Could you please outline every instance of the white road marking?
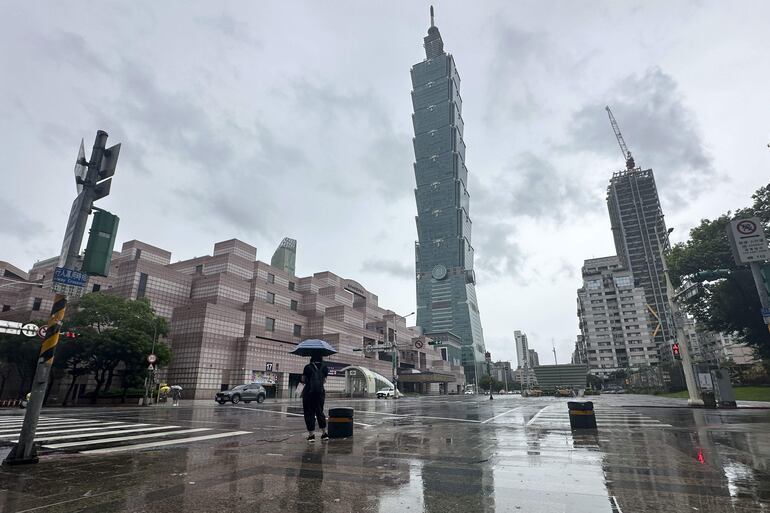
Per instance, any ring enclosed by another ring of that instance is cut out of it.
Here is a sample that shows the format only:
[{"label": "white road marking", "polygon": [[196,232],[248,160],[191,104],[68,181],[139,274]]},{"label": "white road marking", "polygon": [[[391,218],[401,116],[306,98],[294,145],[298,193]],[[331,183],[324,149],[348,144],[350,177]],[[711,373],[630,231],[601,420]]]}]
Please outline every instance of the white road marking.
[{"label": "white road marking", "polygon": [[97,439],[82,441],[61,443],[59,444],[44,444],[44,447],[49,448],[56,448],[54,449],[89,445],[93,445],[105,443],[109,443],[122,441],[160,437],[178,434],[183,434],[206,431],[210,431],[212,428],[192,428],[188,429],[178,430],[165,432],[144,434],[140,435],[134,435],[122,437],[114,437]]},{"label": "white road marking", "polygon": [[368,414],[385,415],[400,418],[427,419],[445,420],[461,422],[481,423],[481,421],[476,420],[453,418],[446,417],[428,416],[412,414],[399,414],[383,412],[378,412],[362,410],[353,410],[364,414]]},{"label": "white road marking", "polygon": [[536,419],[538,419],[541,414],[549,407],[547,406],[542,408],[526,423],[526,426],[528,426],[533,423]]},{"label": "white road marking", "polygon": [[[245,407],[233,406],[232,408],[240,409],[245,410],[256,412],[264,412],[273,413],[290,416],[295,416],[304,417],[304,415],[302,414],[287,412],[260,409]],[[354,421],[354,425],[359,425],[367,427],[373,427],[373,425]]]},{"label": "white road marking", "polygon": [[166,429],[173,429],[183,427],[176,425],[170,425],[166,426],[160,426],[144,428],[121,429],[116,431],[96,432],[77,434],[50,436],[36,437],[34,441],[39,441],[46,440],[44,441],[58,440],[71,439],[86,438],[107,435],[117,435],[126,433],[156,431]]},{"label": "white road marking", "polygon": [[252,432],[246,431],[231,431],[233,432],[220,433],[202,436],[171,440],[132,445],[109,448],[87,450],[81,452],[84,454],[101,454],[117,452],[122,452],[141,449],[179,444],[197,441],[249,434]]},{"label": "white road marking", "polygon": [[[151,424],[134,424],[112,423],[106,423],[96,427],[92,427],[72,429],[65,429],[45,431],[37,431],[35,435],[44,435],[64,433],[68,433],[92,431],[97,431],[105,428],[106,427],[113,429],[121,425],[124,427],[131,427],[148,426]],[[0,435],[0,438],[16,437],[19,431],[14,432],[16,433],[10,434]]]},{"label": "white road marking", "polygon": [[[75,425],[92,423],[103,422],[98,420],[77,420],[55,421],[42,421],[42,420],[38,422],[38,425],[46,426],[51,425]],[[4,429],[23,425],[23,422],[19,422],[17,423],[9,423],[0,425],[0,428]]]},{"label": "white road marking", "polygon": [[518,408],[513,408],[507,411],[488,419],[482,422],[482,424],[485,424],[493,420],[512,412],[520,408],[521,407],[516,407]]}]

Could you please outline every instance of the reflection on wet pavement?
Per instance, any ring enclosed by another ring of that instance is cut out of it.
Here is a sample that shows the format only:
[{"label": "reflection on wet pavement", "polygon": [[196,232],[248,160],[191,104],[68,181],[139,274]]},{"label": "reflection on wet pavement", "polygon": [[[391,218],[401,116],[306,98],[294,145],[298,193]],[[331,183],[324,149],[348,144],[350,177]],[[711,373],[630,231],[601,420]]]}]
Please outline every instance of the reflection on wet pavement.
[{"label": "reflection on wet pavement", "polygon": [[[596,399],[598,431],[571,432],[563,399],[500,397],[493,402],[476,397],[343,401],[354,408],[358,425],[353,439],[306,443],[297,404],[273,403],[239,408],[199,405],[177,409],[75,409],[47,412],[52,417],[78,418],[88,426],[121,423],[153,426],[174,425],[184,429],[209,428],[214,432],[249,432],[239,436],[194,441],[147,450],[129,436],[113,444],[123,450],[117,454],[89,454],[48,451],[38,466],[0,469],[0,512],[51,511],[254,512],[286,511],[365,512],[531,512],[598,513],[679,511],[718,512],[770,512],[770,410],[705,411],[683,408],[681,402],[643,397],[623,396]],[[105,436],[89,432],[83,439],[103,441]],[[12,425],[14,418],[0,414],[0,419]]]}]

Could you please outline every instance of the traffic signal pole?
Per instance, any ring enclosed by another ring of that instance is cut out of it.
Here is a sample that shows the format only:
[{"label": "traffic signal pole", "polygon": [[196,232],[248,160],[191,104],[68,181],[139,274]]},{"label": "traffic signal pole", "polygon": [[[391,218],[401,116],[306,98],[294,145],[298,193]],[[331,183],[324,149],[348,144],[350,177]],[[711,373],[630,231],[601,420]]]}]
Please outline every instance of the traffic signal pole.
[{"label": "traffic signal pole", "polygon": [[677,300],[674,295],[674,288],[670,278],[670,274],[666,260],[661,248],[661,257],[666,284],[669,304],[673,318],[676,335],[679,346],[688,394],[688,404],[691,406],[703,406],[703,402],[698,385],[695,378],[693,367],[689,352],[686,335],[684,329],[683,315],[679,307]]},{"label": "traffic signal pole", "polygon": [[[37,463],[39,460],[34,442],[35,435],[42,406],[66,308],[67,298],[64,294],[56,294],[44,342],[41,347],[29,401],[26,410],[22,428],[19,439],[3,462],[6,465]],[[59,266],[74,270],[79,254],[88,218],[96,196],[96,187],[99,175],[100,166],[105,149],[108,133],[98,130],[96,136],[86,177],[82,183],[83,189],[73,205],[65,236]]]}]

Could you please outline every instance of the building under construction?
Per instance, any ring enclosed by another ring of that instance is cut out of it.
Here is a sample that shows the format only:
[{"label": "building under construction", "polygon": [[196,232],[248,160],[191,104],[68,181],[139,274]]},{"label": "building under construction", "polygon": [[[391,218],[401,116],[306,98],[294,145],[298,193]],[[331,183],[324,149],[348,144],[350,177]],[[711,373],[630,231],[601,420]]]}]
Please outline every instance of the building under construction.
[{"label": "building under construction", "polygon": [[616,251],[621,265],[632,272],[635,286],[644,289],[649,318],[650,330],[657,345],[661,360],[666,361],[672,357],[667,342],[675,337],[671,321],[662,253],[669,247],[668,234],[652,169],[643,170],[635,164],[634,160],[627,148],[611,111],[607,108],[614,131],[626,159],[626,169],[613,174],[607,193],[607,201]]}]

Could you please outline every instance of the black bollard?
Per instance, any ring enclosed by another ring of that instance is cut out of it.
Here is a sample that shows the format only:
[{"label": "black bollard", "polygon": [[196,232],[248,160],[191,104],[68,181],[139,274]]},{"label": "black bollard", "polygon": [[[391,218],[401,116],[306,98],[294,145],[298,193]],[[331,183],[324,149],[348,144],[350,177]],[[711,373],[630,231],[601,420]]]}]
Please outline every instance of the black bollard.
[{"label": "black bollard", "polygon": [[589,402],[568,402],[570,425],[572,429],[597,429],[595,414],[592,402],[588,401]]},{"label": "black bollard", "polygon": [[331,439],[353,437],[353,408],[343,407],[329,408],[328,429],[328,434]]}]

